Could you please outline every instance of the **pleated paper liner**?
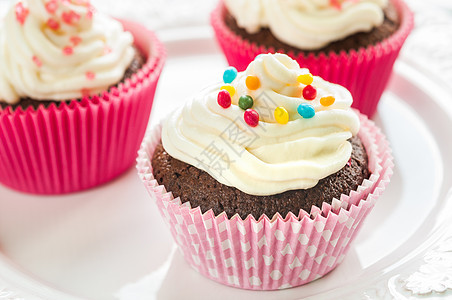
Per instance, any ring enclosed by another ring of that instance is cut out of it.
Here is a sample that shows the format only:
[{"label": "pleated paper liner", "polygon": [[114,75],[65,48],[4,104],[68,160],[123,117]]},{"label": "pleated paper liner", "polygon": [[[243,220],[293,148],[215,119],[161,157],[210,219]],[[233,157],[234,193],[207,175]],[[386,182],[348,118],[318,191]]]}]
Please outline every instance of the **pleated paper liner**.
[{"label": "pleated paper liner", "polygon": [[[399,54],[400,50],[413,27],[413,14],[402,0],[391,0],[395,5],[401,21],[400,27],[393,35],[376,45],[365,48],[361,48],[357,51],[353,50],[347,52],[343,51],[338,54],[334,52],[306,55],[302,53],[290,52],[286,53],[298,62],[300,66],[308,68],[312,74],[317,75],[328,81],[336,83],[346,87],[353,95],[353,107],[370,117],[375,113],[378,103],[391,75],[394,63]],[[226,10],[225,4],[221,1],[211,15],[211,22],[217,39],[230,65],[235,67],[240,71],[245,70],[249,63],[254,60],[257,55],[264,53],[284,52],[284,50],[260,46],[237,35],[228,28],[224,21]]]},{"label": "pleated paper liner", "polygon": [[336,267],[343,259],[352,241],[361,227],[364,219],[373,207],[379,196],[383,193],[392,173],[393,162],[388,142],[379,129],[363,115],[360,115],[361,125],[359,136],[366,148],[369,158],[370,178],[362,183],[357,190],[333,200],[331,205],[324,202],[321,208],[313,206],[309,213],[301,209],[298,216],[290,213],[285,217],[277,214],[271,218],[264,216],[257,220],[250,216],[243,221],[238,214],[229,219],[225,213],[215,216],[212,210],[202,213],[199,207],[191,208],[189,202],[181,203],[180,198],[176,198],[155,180],[152,172],[151,159],[156,146],[161,139],[161,127],[159,126],[148,133],[140,149],[137,164],[139,175],[152,198],[156,203],[186,261],[196,270],[208,278],[233,287],[256,290],[271,290],[287,288],[305,284],[326,274]]},{"label": "pleated paper liner", "polygon": [[39,194],[58,194],[78,191],[97,186],[116,177],[133,165],[148,122],[156,87],[165,59],[164,47],[154,34],[137,23],[121,20],[124,28],[133,34],[136,46],[148,57],[144,66],[128,80],[100,96],[86,97],[79,101],[73,101],[68,104],[62,103],[58,106],[53,104],[46,108],[42,105],[36,110],[30,107],[25,110],[18,108],[14,111],[9,107],[0,111],[0,183],[23,192]]}]

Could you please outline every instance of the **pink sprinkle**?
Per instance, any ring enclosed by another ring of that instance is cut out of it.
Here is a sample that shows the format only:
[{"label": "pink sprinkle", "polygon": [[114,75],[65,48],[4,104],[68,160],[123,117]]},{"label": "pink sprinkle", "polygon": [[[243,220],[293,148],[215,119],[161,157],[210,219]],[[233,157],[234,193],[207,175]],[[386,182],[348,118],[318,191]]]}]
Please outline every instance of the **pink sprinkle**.
[{"label": "pink sprinkle", "polygon": [[35,54],[32,58],[33,62],[38,66],[36,67],[40,67],[42,66],[42,62]]},{"label": "pink sprinkle", "polygon": [[60,26],[60,25],[55,19],[51,18],[50,17],[47,21],[47,26],[53,30],[58,30]]},{"label": "pink sprinkle", "polygon": [[86,15],[87,19],[92,19],[93,15],[95,11],[95,8],[90,4],[89,3],[87,13]]},{"label": "pink sprinkle", "polygon": [[112,49],[107,45],[105,45],[103,52],[104,55],[108,54],[112,52]]},{"label": "pink sprinkle", "polygon": [[334,7],[336,9],[340,10],[342,9],[342,5],[340,1],[341,0],[330,0],[330,5]]},{"label": "pink sprinkle", "polygon": [[24,6],[22,2],[20,2],[16,4],[15,9],[16,18],[18,22],[23,26],[29,13],[29,9],[28,8]]},{"label": "pink sprinkle", "polygon": [[73,54],[73,48],[71,46],[67,46],[63,48],[63,54],[68,56]]},{"label": "pink sprinkle", "polygon": [[76,46],[80,43],[81,43],[82,40],[83,39],[78,36],[72,36],[70,39],[71,43],[75,46]]},{"label": "pink sprinkle", "polygon": [[76,11],[71,10],[68,12],[63,12],[62,14],[62,18],[63,22],[64,22],[69,25],[73,25],[74,23],[79,21],[81,17],[80,16],[80,15],[75,12]]},{"label": "pink sprinkle", "polygon": [[81,92],[83,97],[87,97],[90,96],[90,90],[88,88],[85,88],[81,89]]},{"label": "pink sprinkle", "polygon": [[87,79],[90,80],[94,80],[95,78],[95,73],[90,71],[87,71],[85,74]]},{"label": "pink sprinkle", "polygon": [[49,0],[51,1],[46,2],[45,7],[46,11],[51,14],[54,14],[58,8],[58,2],[55,0]]},{"label": "pink sprinkle", "polygon": [[351,157],[347,163],[347,166],[351,166]]}]

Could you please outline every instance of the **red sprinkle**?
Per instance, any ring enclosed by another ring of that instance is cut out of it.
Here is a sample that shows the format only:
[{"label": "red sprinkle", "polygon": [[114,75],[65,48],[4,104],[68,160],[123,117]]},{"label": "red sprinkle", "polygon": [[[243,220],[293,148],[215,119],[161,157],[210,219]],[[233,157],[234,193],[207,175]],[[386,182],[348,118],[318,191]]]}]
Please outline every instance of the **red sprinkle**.
[{"label": "red sprinkle", "polygon": [[63,22],[64,22],[69,25],[72,25],[80,20],[80,15],[75,12],[76,11],[71,10],[68,12],[63,12],[62,14],[62,18]]},{"label": "red sprinkle", "polygon": [[42,62],[35,54],[32,58],[33,62],[36,64],[38,68],[42,66]]},{"label": "red sprinkle", "polygon": [[88,88],[85,88],[81,89],[82,96],[85,97],[89,97],[90,95],[90,90]]},{"label": "red sprinkle", "polygon": [[45,7],[46,11],[51,14],[54,14],[58,8],[58,2],[55,0],[51,0],[46,2]]},{"label": "red sprinkle", "polygon": [[71,43],[75,46],[76,46],[80,43],[81,43],[82,40],[83,39],[78,36],[72,36],[70,39]]},{"label": "red sprinkle", "polygon": [[63,48],[63,53],[64,55],[68,55],[68,56],[73,54],[73,48],[71,46],[67,46]]},{"label": "red sprinkle", "polygon": [[18,22],[23,26],[29,13],[29,9],[28,8],[24,6],[22,2],[20,2],[16,4],[15,9],[16,18]]},{"label": "red sprinkle", "polygon": [[330,0],[330,5],[334,7],[336,9],[340,10],[342,9],[342,5],[339,0]]},{"label": "red sprinkle", "polygon": [[252,127],[256,127],[258,125],[259,121],[259,115],[255,110],[251,109],[247,109],[244,114],[244,119],[247,124]]},{"label": "red sprinkle", "polygon": [[222,107],[226,109],[227,108],[231,106],[231,97],[228,91],[224,90],[222,90],[218,93],[217,100],[218,104]]},{"label": "red sprinkle", "polygon": [[316,88],[311,85],[307,85],[303,90],[303,97],[307,100],[311,100],[315,99],[317,95],[317,91]]},{"label": "red sprinkle", "polygon": [[47,26],[53,30],[58,30],[60,26],[59,22],[57,21],[53,18],[49,18],[47,21]]},{"label": "red sprinkle", "polygon": [[95,73],[90,71],[87,71],[85,74],[87,79],[90,80],[94,80],[95,78]]}]

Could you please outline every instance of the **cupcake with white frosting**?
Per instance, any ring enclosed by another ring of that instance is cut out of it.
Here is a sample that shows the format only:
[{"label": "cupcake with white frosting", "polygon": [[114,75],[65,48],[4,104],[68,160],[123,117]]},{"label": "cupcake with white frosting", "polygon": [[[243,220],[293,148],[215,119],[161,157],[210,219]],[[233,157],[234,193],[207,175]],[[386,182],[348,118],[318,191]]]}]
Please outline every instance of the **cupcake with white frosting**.
[{"label": "cupcake with white frosting", "polygon": [[99,185],[119,175],[132,165],[147,123],[158,78],[164,62],[164,51],[162,45],[151,32],[139,25],[128,21],[116,20],[95,10],[88,0],[79,1],[41,0],[20,0],[11,6],[0,26],[0,103],[1,135],[0,158],[6,162],[0,170],[0,182],[6,185],[25,192],[50,194],[71,192]]},{"label": "cupcake with white frosting", "polygon": [[270,290],[300,285],[316,279],[332,270],[341,261],[357,229],[388,182],[391,173],[392,161],[387,143],[384,137],[371,121],[351,108],[352,98],[347,89],[314,76],[285,54],[265,54],[257,57],[244,72],[237,73],[233,67],[224,72],[224,82],[211,86],[193,98],[163,121],[162,126],[149,133],[142,146],[138,163],[138,170],[149,192],[156,202],[176,241],[189,264],[205,276],[225,284],[248,289]]},{"label": "cupcake with white frosting", "polygon": [[231,0],[223,0],[211,14],[211,21],[217,38],[230,64],[242,71],[259,53],[278,52],[286,53],[315,74],[321,76],[327,80],[343,85],[350,90],[354,98],[354,107],[368,115],[373,114],[391,73],[394,62],[413,25],[413,16],[402,0],[315,0],[267,1],[255,0],[251,1]]}]

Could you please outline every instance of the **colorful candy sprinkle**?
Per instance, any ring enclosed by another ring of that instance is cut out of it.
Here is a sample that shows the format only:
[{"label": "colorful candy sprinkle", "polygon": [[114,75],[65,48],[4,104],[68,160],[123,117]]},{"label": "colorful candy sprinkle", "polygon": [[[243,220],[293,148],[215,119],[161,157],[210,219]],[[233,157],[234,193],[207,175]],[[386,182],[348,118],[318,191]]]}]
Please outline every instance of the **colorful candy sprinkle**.
[{"label": "colorful candy sprinkle", "polygon": [[313,75],[310,73],[306,73],[308,74],[302,74],[297,77],[297,81],[300,83],[305,84],[303,85],[308,85],[312,84],[313,80]]},{"label": "colorful candy sprinkle", "polygon": [[50,14],[54,14],[58,8],[58,2],[55,0],[50,0],[45,3],[45,7],[46,11]]},{"label": "colorful candy sprinkle", "polygon": [[244,119],[247,124],[252,127],[256,127],[258,125],[259,121],[259,115],[255,110],[251,109],[247,109],[244,114]]},{"label": "colorful candy sprinkle", "polygon": [[258,77],[253,75],[248,75],[245,82],[248,89],[253,90],[257,90],[260,86],[260,81]]},{"label": "colorful candy sprinkle", "polygon": [[85,74],[86,78],[89,80],[94,80],[95,78],[95,73],[90,71],[87,71]]},{"label": "colorful candy sprinkle", "polygon": [[297,109],[298,113],[304,118],[307,119],[314,117],[315,113],[315,110],[313,106],[309,104],[303,103],[304,104],[300,104]]},{"label": "colorful candy sprinkle", "polygon": [[22,2],[20,2],[16,4],[15,9],[16,18],[18,22],[23,26],[29,13],[29,9],[28,8],[24,6]]},{"label": "colorful candy sprinkle", "polygon": [[325,96],[327,97],[322,97],[320,100],[320,104],[326,107],[327,106],[331,106],[335,101],[335,97],[331,96]]},{"label": "colorful candy sprinkle", "polygon": [[218,104],[222,107],[226,109],[227,108],[231,106],[231,97],[228,91],[226,90],[222,90],[218,93],[217,100]]},{"label": "colorful candy sprinkle", "polygon": [[289,115],[287,111],[284,107],[280,106],[281,107],[277,107],[274,112],[274,116],[276,120],[279,124],[287,124],[289,120]]},{"label": "colorful candy sprinkle", "polygon": [[253,98],[251,96],[247,95],[244,95],[240,96],[238,104],[241,109],[246,110],[252,107],[254,103]]},{"label": "colorful candy sprinkle", "polygon": [[47,21],[47,25],[50,29],[54,30],[58,30],[60,26],[59,22],[53,18],[49,18]]},{"label": "colorful candy sprinkle", "polygon": [[311,85],[307,85],[303,90],[303,95],[304,99],[308,100],[312,100],[316,98],[317,94],[317,92],[316,88]]},{"label": "colorful candy sprinkle", "polygon": [[236,91],[234,87],[230,85],[225,85],[221,87],[220,90],[227,90],[229,93],[232,98],[235,95]]},{"label": "colorful candy sprinkle", "polygon": [[32,58],[33,62],[35,63],[38,68],[42,66],[42,62],[35,54]]},{"label": "colorful candy sprinkle", "polygon": [[64,55],[68,55],[68,56],[73,54],[73,48],[71,46],[67,46],[63,48],[63,53]]},{"label": "colorful candy sprinkle", "polygon": [[231,66],[232,67],[229,67],[224,71],[223,78],[224,83],[228,84],[233,82],[232,81],[236,78],[238,73],[236,68]]}]

